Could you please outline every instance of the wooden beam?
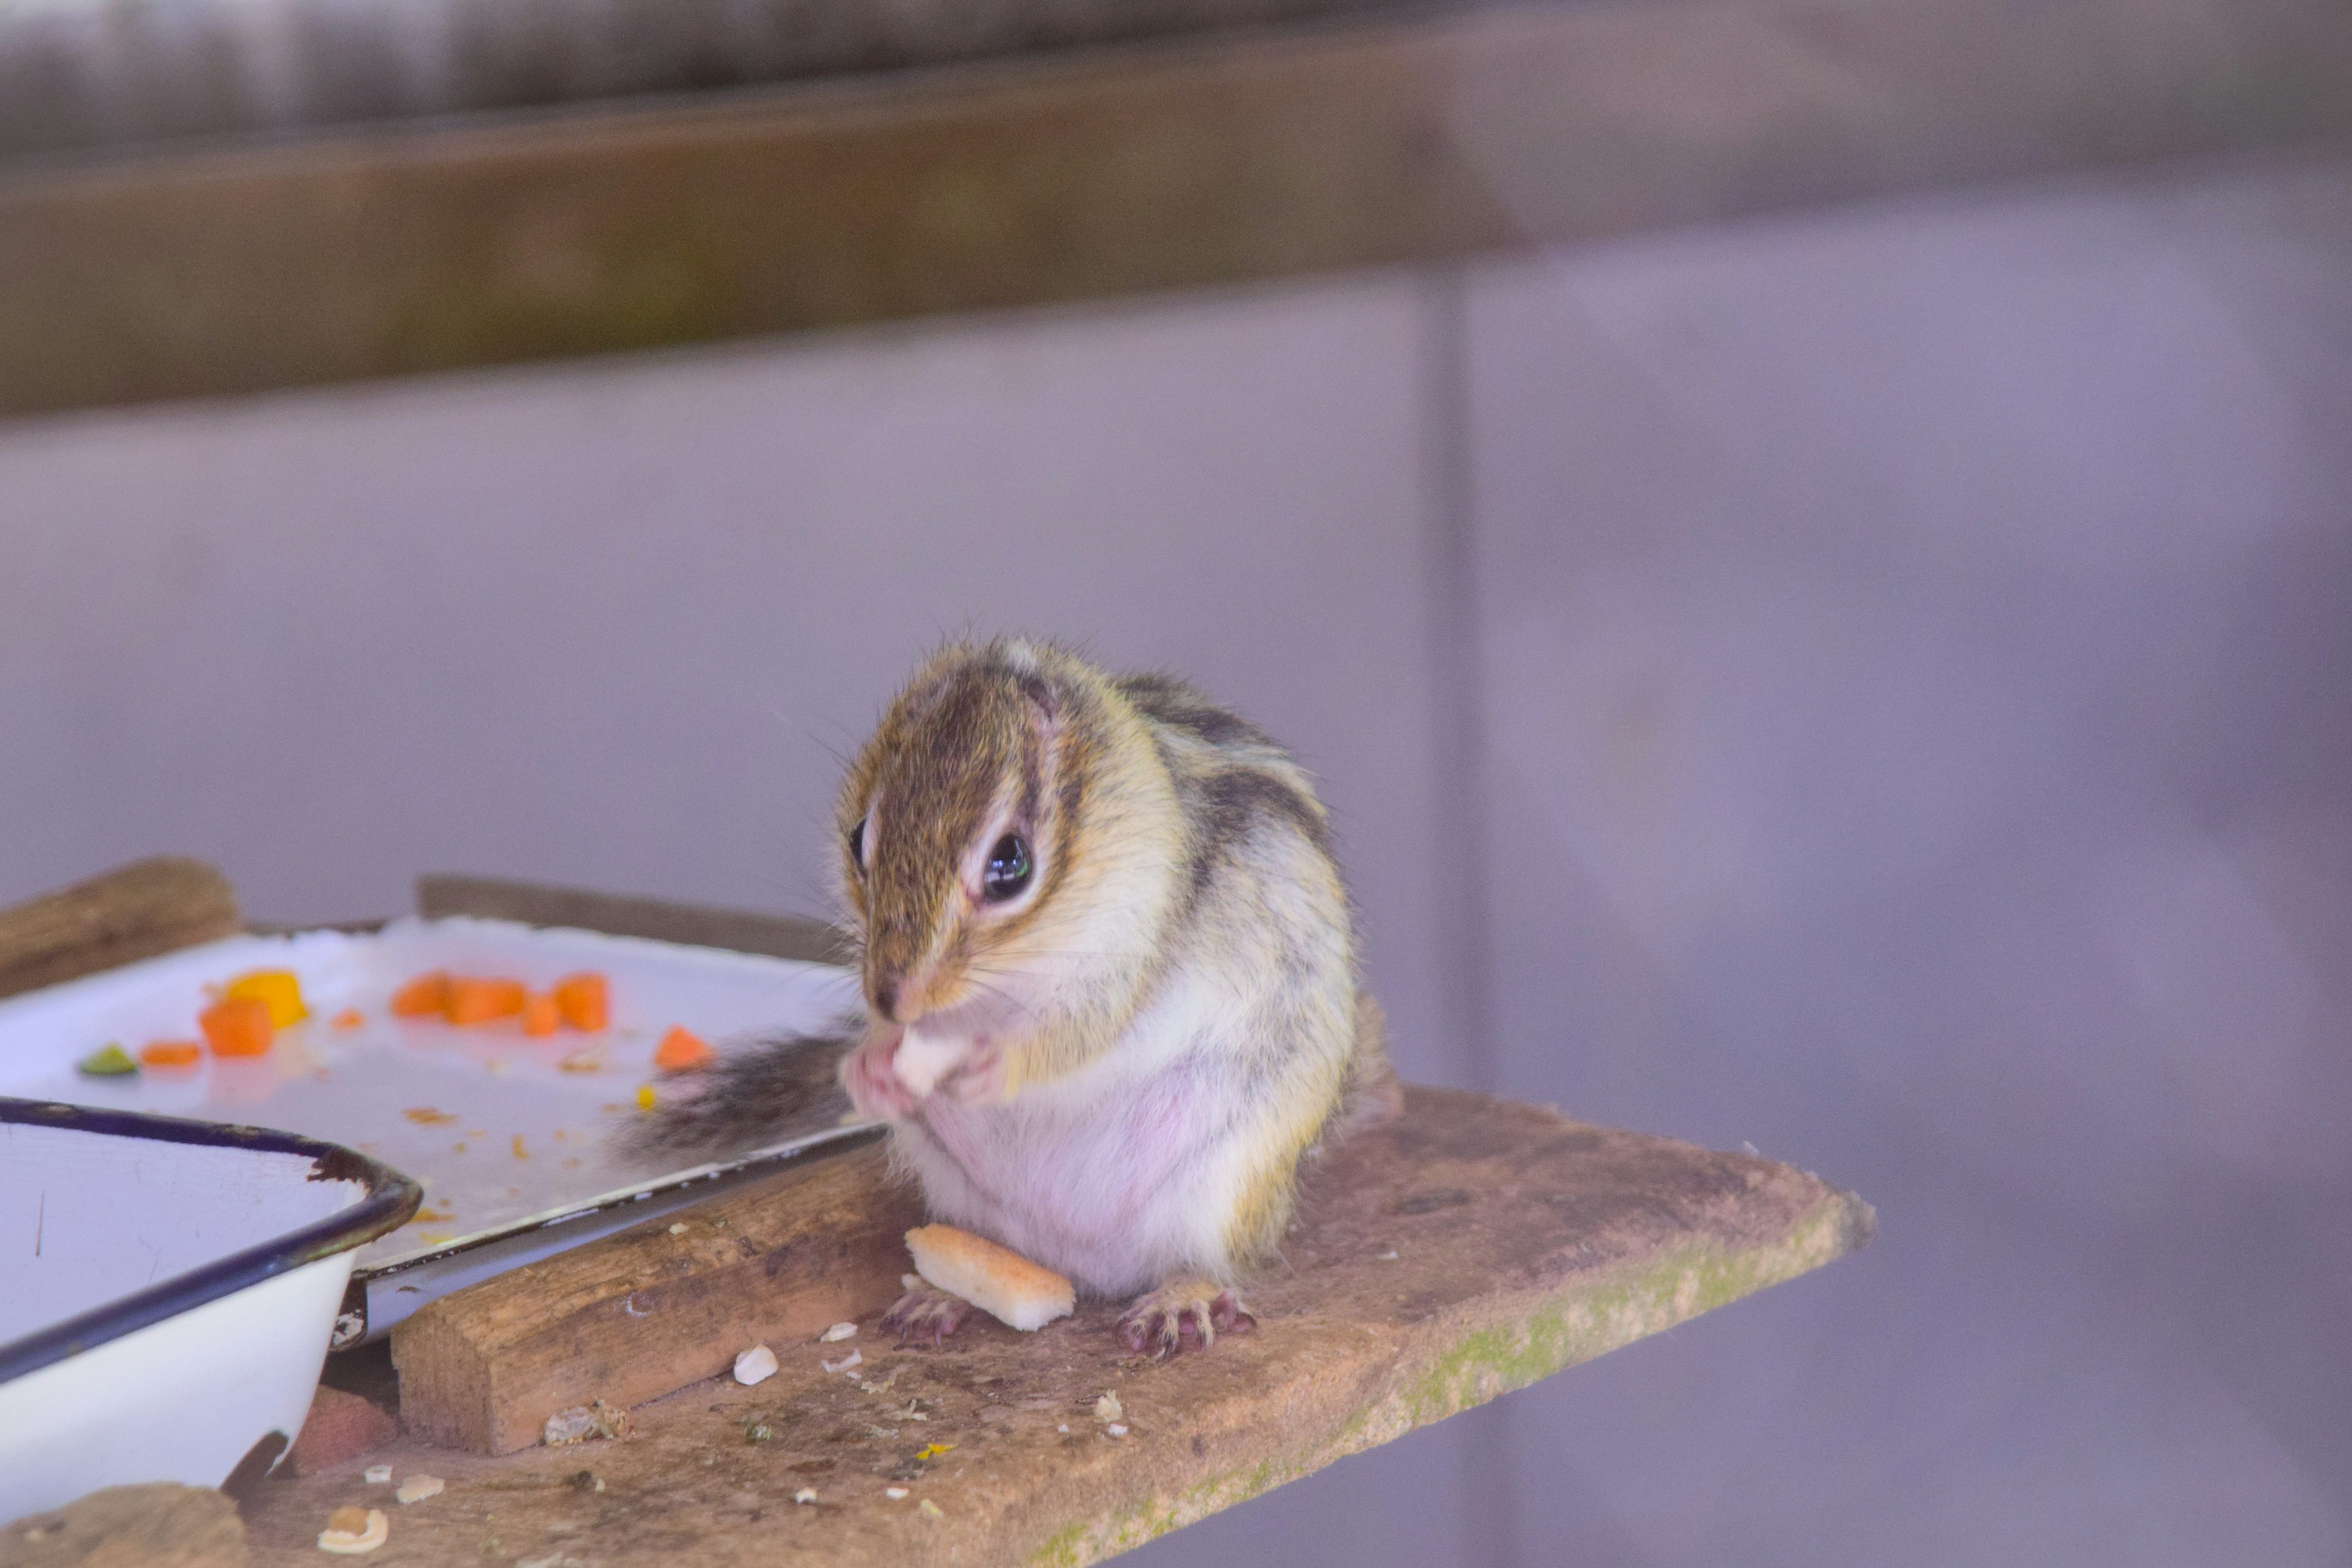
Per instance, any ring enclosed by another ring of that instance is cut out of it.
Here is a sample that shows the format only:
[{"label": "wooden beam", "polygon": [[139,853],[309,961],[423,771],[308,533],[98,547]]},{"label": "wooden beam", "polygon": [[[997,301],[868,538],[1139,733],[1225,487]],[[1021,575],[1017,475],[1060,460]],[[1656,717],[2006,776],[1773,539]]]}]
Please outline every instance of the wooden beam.
[{"label": "wooden beam", "polygon": [[0,414],[226,394],[1397,263],[1911,189],[2352,132],[2352,7],[2325,0],[1664,0],[1495,9],[1425,21],[1129,47],[625,109],[19,172],[0,181]]},{"label": "wooden beam", "polygon": [[202,861],[179,857],[161,857],[135,862],[0,911],[0,996],[10,995],[235,934],[242,928],[233,890],[221,872]]}]

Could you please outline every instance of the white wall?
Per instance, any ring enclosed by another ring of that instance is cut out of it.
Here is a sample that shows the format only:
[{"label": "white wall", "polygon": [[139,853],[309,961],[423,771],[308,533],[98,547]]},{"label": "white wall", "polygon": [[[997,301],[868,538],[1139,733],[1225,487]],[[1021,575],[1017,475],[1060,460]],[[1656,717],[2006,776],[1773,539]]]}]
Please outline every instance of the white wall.
[{"label": "white wall", "polygon": [[466,868],[772,909],[813,909],[835,767],[919,649],[947,631],[1024,627],[1087,639],[1108,660],[1182,667],[1292,740],[1327,780],[1408,1072],[1561,1102],[1573,1112],[1798,1160],[1879,1204],[1883,1238],[1860,1258],[1181,1532],[1145,1560],[1541,1563],[2200,1562],[2335,1563],[2352,1549],[2351,1231],[2352,766],[2352,158],[1967,196],[1599,245],[1437,277],[1358,279],[383,387],[0,426],[1,899],[160,848],[215,858],[261,918],[304,921],[398,910],[417,870]]}]

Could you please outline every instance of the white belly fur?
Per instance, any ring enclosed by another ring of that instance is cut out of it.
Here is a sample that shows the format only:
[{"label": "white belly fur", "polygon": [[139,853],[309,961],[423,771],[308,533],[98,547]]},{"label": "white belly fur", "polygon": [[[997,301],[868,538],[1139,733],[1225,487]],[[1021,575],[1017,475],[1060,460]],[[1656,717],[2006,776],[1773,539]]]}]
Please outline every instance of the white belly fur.
[{"label": "white belly fur", "polygon": [[1250,1148],[1253,1115],[1227,1046],[1251,1026],[1247,1000],[1190,985],[1163,995],[1141,1015],[1115,1047],[1085,1069],[1055,1082],[1026,1088],[1004,1104],[971,1107],[937,1096],[894,1132],[894,1152],[919,1177],[935,1216],[992,1237],[1101,1296],[1124,1297],[1188,1271],[1229,1279],[1228,1221]]}]

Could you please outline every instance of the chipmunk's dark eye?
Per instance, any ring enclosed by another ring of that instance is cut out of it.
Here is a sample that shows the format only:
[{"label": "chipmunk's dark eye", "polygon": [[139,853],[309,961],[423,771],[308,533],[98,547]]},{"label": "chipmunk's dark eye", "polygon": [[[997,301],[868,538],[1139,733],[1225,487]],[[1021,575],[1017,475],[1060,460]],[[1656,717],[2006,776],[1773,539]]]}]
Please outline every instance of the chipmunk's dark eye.
[{"label": "chipmunk's dark eye", "polygon": [[862,817],[849,831],[846,841],[850,856],[855,866],[861,871],[865,868],[865,842],[866,820]]},{"label": "chipmunk's dark eye", "polygon": [[1004,901],[1015,897],[1027,886],[1032,875],[1032,863],[1028,846],[1019,835],[1007,834],[997,842],[982,869],[982,883],[983,897],[992,901]]}]

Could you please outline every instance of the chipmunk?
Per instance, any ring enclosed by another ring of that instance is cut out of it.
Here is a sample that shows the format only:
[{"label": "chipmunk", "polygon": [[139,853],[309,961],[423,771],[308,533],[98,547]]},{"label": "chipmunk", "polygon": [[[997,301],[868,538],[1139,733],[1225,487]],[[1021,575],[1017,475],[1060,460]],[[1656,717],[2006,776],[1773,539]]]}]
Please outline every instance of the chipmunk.
[{"label": "chipmunk", "polygon": [[[842,1091],[860,1113],[887,1121],[895,1164],[919,1180],[930,1212],[1068,1276],[1086,1294],[1129,1300],[1118,1325],[1131,1349],[1164,1353],[1255,1326],[1237,1290],[1246,1271],[1272,1253],[1290,1221],[1300,1163],[1350,1127],[1393,1114],[1401,1102],[1376,1005],[1360,990],[1349,904],[1332,851],[1328,816],[1303,769],[1265,731],[1165,674],[1112,677],[1051,644],[1002,640],[945,648],[920,667],[850,767],[838,805],[841,886],[859,945],[865,1017],[839,1039],[776,1041],[724,1058],[698,1097],[656,1114],[650,1136],[665,1147],[742,1145],[837,1116]],[[964,1319],[963,1301],[915,1284],[883,1320],[903,1338],[945,1339]]]}]

